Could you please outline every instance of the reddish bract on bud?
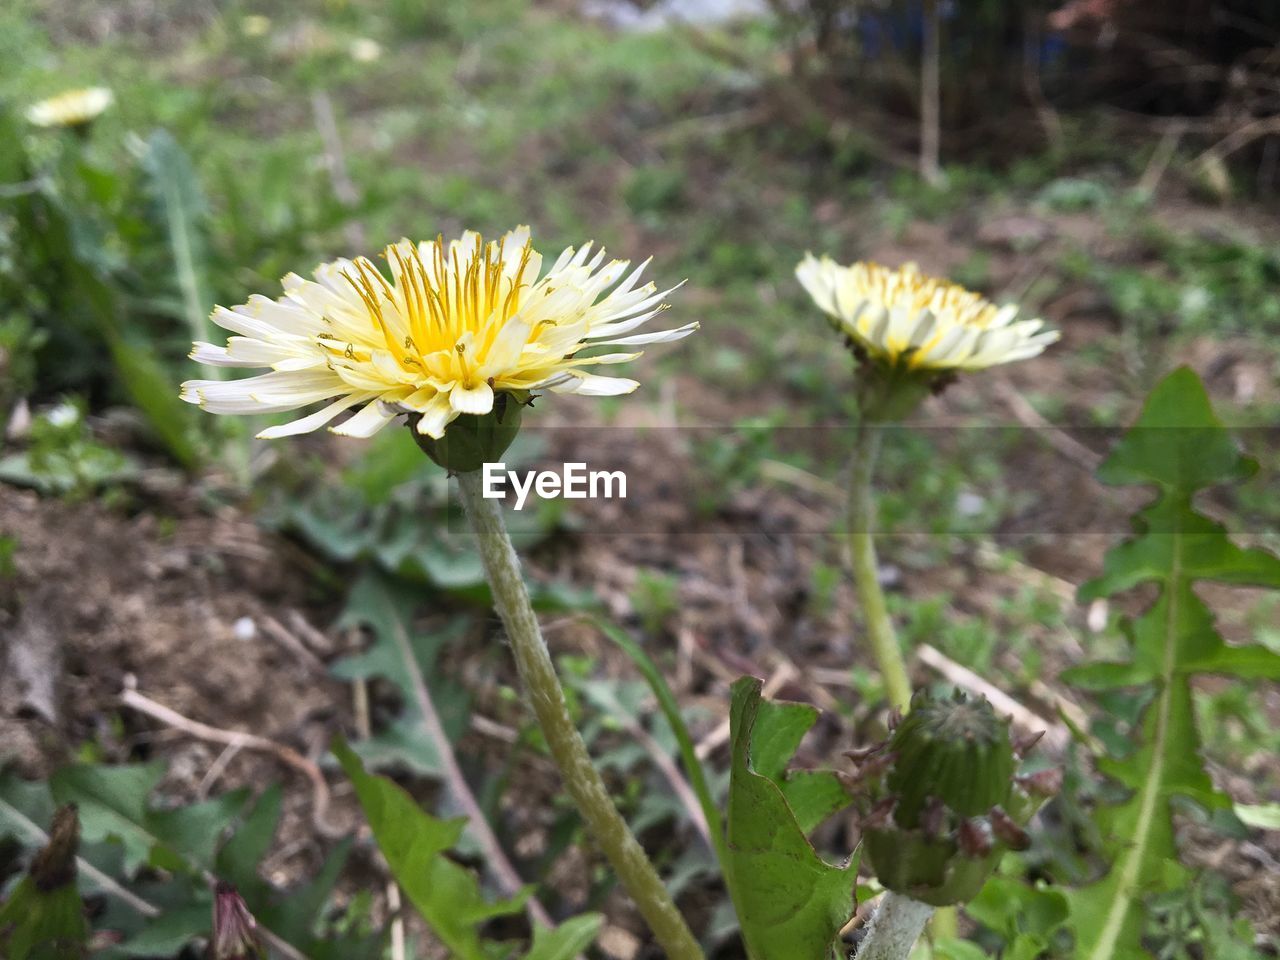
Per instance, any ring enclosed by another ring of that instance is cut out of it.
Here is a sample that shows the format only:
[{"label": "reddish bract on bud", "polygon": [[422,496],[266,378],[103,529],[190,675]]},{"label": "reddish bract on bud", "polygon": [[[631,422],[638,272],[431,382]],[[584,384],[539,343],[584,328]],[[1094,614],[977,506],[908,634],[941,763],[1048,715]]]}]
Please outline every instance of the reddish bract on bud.
[{"label": "reddish bract on bud", "polygon": [[957,829],[957,843],[962,853],[972,859],[984,858],[991,853],[993,845],[990,827],[977,820],[966,818],[960,820]]},{"label": "reddish bract on bud", "polygon": [[234,886],[220,881],[216,886],[213,913],[213,934],[208,953],[209,960],[261,960],[263,953],[256,932],[257,922]]},{"label": "reddish bract on bud", "polygon": [[1019,777],[1016,781],[1029,796],[1045,799],[1053,797],[1060,793],[1063,785],[1063,770],[1059,767],[1043,769],[1035,773]]},{"label": "reddish bract on bud", "polygon": [[1045,736],[1045,731],[1041,730],[1015,739],[1013,745],[1015,754],[1020,758],[1025,757],[1040,741]]},{"label": "reddish bract on bud", "polygon": [[1027,833],[1006,813],[997,806],[990,811],[989,818],[991,830],[1002,842],[1012,850],[1019,851],[1027,849],[1030,845],[1030,839]]}]

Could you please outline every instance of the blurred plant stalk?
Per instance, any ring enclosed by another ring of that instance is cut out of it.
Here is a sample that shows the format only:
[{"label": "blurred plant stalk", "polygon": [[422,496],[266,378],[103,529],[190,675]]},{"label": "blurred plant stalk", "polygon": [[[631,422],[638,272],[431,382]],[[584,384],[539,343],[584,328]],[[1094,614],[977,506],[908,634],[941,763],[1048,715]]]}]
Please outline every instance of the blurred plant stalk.
[{"label": "blurred plant stalk", "polygon": [[[853,576],[872,649],[891,704],[897,710],[905,713],[910,707],[912,692],[905,660],[888,610],[884,593],[880,583],[874,539],[877,514],[874,496],[874,475],[881,445],[882,425],[873,422],[864,412],[858,425],[854,446],[848,505],[848,538]],[[920,920],[921,927],[933,915],[932,932],[939,937],[956,936],[957,918],[953,908],[943,908],[935,911],[931,908]],[[904,952],[891,952],[906,935],[895,926],[893,934],[883,934],[886,951],[874,955],[882,960],[907,956],[920,931],[911,936]]]},{"label": "blurred plant stalk", "polygon": [[935,908],[893,891],[888,891],[883,896],[868,925],[866,937],[862,940],[857,953],[858,960],[907,960],[930,918],[935,913]]},{"label": "blurred plant stalk", "polygon": [[670,960],[704,960],[701,949],[656,870],[614,804],[569,713],[564,694],[534,612],[503,517],[501,501],[484,497],[481,472],[473,471],[457,473],[459,488],[500,618],[504,624],[529,701],[570,794],[594,838]]},{"label": "blurred plant stalk", "polygon": [[874,543],[876,516],[873,483],[881,442],[881,427],[863,415],[856,432],[848,500],[847,523],[852,572],[864,618],[867,634],[892,706],[903,713],[910,708],[911,692],[906,666],[887,607],[884,593],[879,582],[877,557]]}]

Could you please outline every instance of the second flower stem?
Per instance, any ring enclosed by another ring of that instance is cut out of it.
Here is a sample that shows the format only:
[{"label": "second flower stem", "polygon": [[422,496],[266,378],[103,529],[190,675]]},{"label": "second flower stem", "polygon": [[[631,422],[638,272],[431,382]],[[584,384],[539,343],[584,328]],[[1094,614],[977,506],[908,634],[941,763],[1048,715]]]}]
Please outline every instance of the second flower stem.
[{"label": "second flower stem", "polygon": [[657,872],[613,802],[568,711],[565,697],[530,601],[517,556],[506,529],[500,500],[484,498],[479,471],[458,474],[459,487],[498,613],[506,629],[526,693],[568,791],[593,836],[670,960],[704,960],[702,951]]},{"label": "second flower stem", "polygon": [[847,515],[848,537],[853,575],[869,639],[892,705],[904,712],[910,707],[911,691],[906,665],[899,646],[880,583],[874,540],[876,520],[873,486],[874,471],[881,443],[882,428],[863,419],[858,426],[854,446]]},{"label": "second flower stem", "polygon": [[[853,454],[847,520],[852,569],[868,636],[892,706],[905,713],[909,710],[912,692],[906,666],[880,583],[874,539],[877,515],[874,498],[874,475],[884,427],[862,419],[858,425]],[[956,920],[954,909],[941,909],[934,914],[933,933],[938,937],[955,936]]]}]

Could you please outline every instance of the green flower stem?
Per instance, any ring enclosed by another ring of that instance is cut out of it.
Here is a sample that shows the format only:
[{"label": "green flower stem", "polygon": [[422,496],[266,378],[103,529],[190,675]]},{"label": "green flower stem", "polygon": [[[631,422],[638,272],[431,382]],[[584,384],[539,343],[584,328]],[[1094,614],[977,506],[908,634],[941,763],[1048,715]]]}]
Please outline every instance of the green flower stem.
[{"label": "green flower stem", "polygon": [[868,926],[867,933],[857,951],[858,960],[907,960],[935,908],[893,891],[885,893]]},{"label": "green flower stem", "polygon": [[[874,472],[879,453],[883,428],[864,417],[858,425],[854,447],[848,509],[848,536],[853,573],[868,636],[892,705],[904,713],[909,710],[912,693],[906,666],[878,578],[878,566],[874,542],[876,517],[873,487]],[[936,937],[954,936],[958,927],[954,909],[938,910],[931,930]]]},{"label": "green flower stem", "polygon": [[858,426],[853,453],[852,472],[848,494],[848,538],[854,579],[868,636],[892,705],[905,713],[910,708],[911,690],[906,667],[887,608],[884,594],[879,582],[877,561],[874,541],[876,513],[873,497],[873,477],[881,440],[881,428],[863,419]]},{"label": "green flower stem", "polygon": [[499,616],[504,623],[527,695],[569,793],[594,837],[670,960],[703,960],[703,953],[658,874],[613,802],[569,713],[562,688],[530,602],[515,550],[507,533],[500,501],[483,498],[481,472],[458,473],[459,487]]}]

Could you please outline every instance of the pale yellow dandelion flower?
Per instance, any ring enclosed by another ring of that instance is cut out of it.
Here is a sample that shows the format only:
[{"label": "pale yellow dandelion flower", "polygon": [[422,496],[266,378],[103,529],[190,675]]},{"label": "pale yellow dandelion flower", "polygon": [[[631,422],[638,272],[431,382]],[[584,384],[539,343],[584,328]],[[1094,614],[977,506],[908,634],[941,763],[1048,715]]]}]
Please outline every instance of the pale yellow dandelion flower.
[{"label": "pale yellow dandelion flower", "polygon": [[241,18],[240,25],[241,32],[245,37],[258,38],[268,35],[272,27],[272,21],[269,17],[259,14],[247,14]]},{"label": "pale yellow dandelion flower", "polygon": [[104,87],[90,87],[65,91],[30,106],[25,113],[28,121],[35,125],[43,127],[78,127],[89,123],[106,110],[114,101],[112,90]]},{"label": "pale yellow dandelion flower", "polygon": [[894,368],[934,373],[975,370],[1036,356],[1060,337],[1057,331],[1045,328],[1041,319],[1017,320],[1017,305],[998,306],[960,286],[922,274],[914,263],[894,270],[866,261],[843,267],[826,256],[820,259],[808,254],[795,270],[797,278],[818,306],[832,318],[833,325],[872,359]]},{"label": "pale yellow dandelion flower", "polygon": [[627,362],[639,352],[586,353],[591,347],[636,345],[677,340],[695,331],[697,323],[645,334],[634,331],[665,309],[669,290],[658,292],[653,283],[636,285],[647,263],[629,271],[627,261],[605,261],[605,252],[590,245],[566,249],[546,271],[525,226],[487,244],[473,231],[454,241],[400,242],[385,248],[389,279],[369,259],[339,260],[317,267],[314,282],[292,274],[283,278],[284,295],[276,300],[256,295],[241,307],[215,309],[211,319],[234,334],[223,347],[197,342],[192,359],[215,366],[270,368],[270,372],[240,380],[194,380],[183,384],[182,398],[218,415],[276,413],[324,403],[319,410],[258,435],[271,438],[314,431],[350,408],[359,409],[333,432],[356,437],[369,437],[402,414],[418,415],[417,431],[438,440],[458,415],[490,413],[497,395],[507,393],[523,399],[532,390],[607,396],[632,392],[637,381],[592,373],[584,368]]},{"label": "pale yellow dandelion flower", "polygon": [[383,51],[382,46],[376,41],[370,38],[360,37],[352,41],[349,47],[349,53],[353,60],[360,63],[369,63],[377,61],[381,56]]}]

